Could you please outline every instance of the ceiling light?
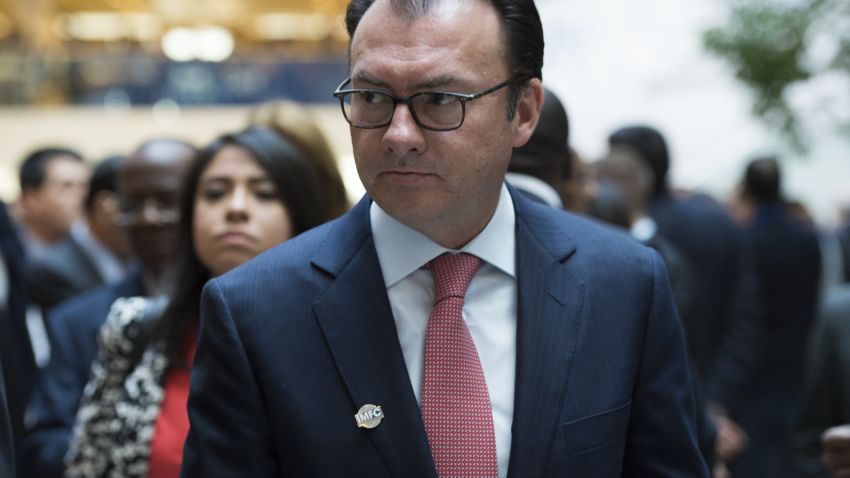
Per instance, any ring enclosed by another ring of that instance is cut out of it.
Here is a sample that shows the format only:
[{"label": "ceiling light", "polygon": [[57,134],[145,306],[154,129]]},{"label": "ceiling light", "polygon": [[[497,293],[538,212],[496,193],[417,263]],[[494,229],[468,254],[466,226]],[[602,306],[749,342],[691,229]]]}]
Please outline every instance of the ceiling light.
[{"label": "ceiling light", "polygon": [[269,40],[291,40],[318,41],[328,37],[332,30],[331,17],[321,14],[270,13],[257,16],[254,22],[254,29],[261,38]]},{"label": "ceiling light", "polygon": [[217,26],[201,26],[194,28],[188,28],[180,27],[171,29],[164,34],[161,42],[163,51],[168,58],[174,61],[182,62],[196,60],[215,62],[222,62],[231,56],[234,50],[235,42],[233,35],[225,28]]}]

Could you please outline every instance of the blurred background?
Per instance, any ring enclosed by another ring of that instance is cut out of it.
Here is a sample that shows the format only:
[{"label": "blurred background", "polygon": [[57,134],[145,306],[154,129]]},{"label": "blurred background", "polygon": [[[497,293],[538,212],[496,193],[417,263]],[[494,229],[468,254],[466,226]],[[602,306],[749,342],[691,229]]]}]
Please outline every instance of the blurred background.
[{"label": "blurred background", "polygon": [[[779,153],[788,171],[786,187],[790,196],[805,203],[822,226],[838,223],[840,207],[850,203],[847,125],[850,121],[850,78],[847,58],[850,17],[846,0],[705,0],[700,2],[605,0],[537,0],[546,35],[545,83],[562,98],[570,115],[572,146],[590,162],[605,153],[607,133],[626,123],[648,123],[661,129],[672,147],[672,183],[683,189],[700,189],[720,197],[730,193],[749,158],[762,153]],[[251,105],[268,99],[285,98],[308,104],[331,141],[352,200],[363,193],[352,164],[347,128],[330,94],[346,74],[346,37],[343,25],[344,0],[0,0],[0,199],[13,203],[17,196],[17,165],[28,150],[47,144],[62,144],[78,149],[90,160],[129,150],[145,139],[164,132],[202,144],[219,134],[245,125]]]},{"label": "blurred background", "polygon": [[[717,478],[761,476],[782,477],[791,472],[792,440],[796,465],[823,477],[819,439],[827,427],[839,426],[838,444],[850,426],[848,400],[816,401],[850,389],[840,378],[850,377],[850,326],[850,87],[850,0],[537,0],[546,40],[543,80],[550,108],[528,147],[514,152],[511,182],[552,205],[605,220],[629,231],[636,239],[659,250],[667,264],[700,388],[700,445]],[[290,161],[288,142],[316,168],[301,178],[281,173],[277,197],[293,218],[317,216],[301,224],[306,229],[342,213],[364,193],[354,166],[348,126],[332,93],[347,75],[347,37],[342,20],[347,0],[0,0],[0,348],[4,369],[18,459],[41,476],[62,476],[71,432],[96,347],[94,338],[114,298],[164,294],[179,302],[170,315],[196,319],[201,285],[212,275],[172,259],[174,249],[194,253],[197,223],[179,212],[196,211],[205,196],[188,194],[178,209],[180,166],[196,158],[194,147],[257,123],[274,129],[246,132],[241,165],[276,170],[263,161]],[[171,278],[193,277],[194,292],[172,287]],[[314,197],[290,202],[286,193],[312,190]],[[195,187],[218,151],[195,170]],[[72,370],[79,383],[65,386],[66,370]],[[68,149],[29,154],[37,149],[57,146]],[[161,140],[136,152],[138,146],[153,137]],[[792,424],[798,404],[805,419]],[[179,324],[188,339],[197,329]]]}]

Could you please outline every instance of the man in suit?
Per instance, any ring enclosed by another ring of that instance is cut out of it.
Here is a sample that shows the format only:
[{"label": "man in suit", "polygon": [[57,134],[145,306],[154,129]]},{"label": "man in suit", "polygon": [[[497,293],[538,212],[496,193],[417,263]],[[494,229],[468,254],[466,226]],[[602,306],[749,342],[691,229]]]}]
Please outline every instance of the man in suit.
[{"label": "man in suit", "polygon": [[823,478],[829,470],[835,478],[850,471],[850,401],[844,398],[850,396],[850,322],[850,284],[845,283],[834,287],[825,296],[808,342],[806,365],[795,427],[792,434],[792,443],[795,453],[795,463],[799,476],[809,478]]},{"label": "man in suit", "polygon": [[778,160],[772,157],[756,158],[748,164],[742,182],[742,198],[752,212],[746,232],[753,242],[765,321],[764,334],[759,365],[752,379],[743,389],[742,403],[739,409],[740,422],[751,436],[751,446],[731,469],[736,476],[797,477],[792,469],[790,433],[802,386],[806,344],[815,317],[821,272],[821,258],[818,239],[813,228],[795,217],[787,208],[781,190],[781,172]]},{"label": "man in suit", "polygon": [[70,149],[57,147],[50,147],[36,150],[29,154],[20,165],[19,175],[21,192],[19,203],[21,213],[18,232],[30,259],[43,256],[49,249],[67,236],[71,226],[82,214],[82,205],[88,186],[90,172],[79,153]]},{"label": "man in suit", "polygon": [[26,322],[26,311],[27,297],[25,280],[24,251],[11,220],[7,214],[5,204],[0,201],[0,361],[4,366],[4,380],[0,382],[3,386],[11,424],[12,442],[16,451],[20,450],[19,444],[24,430],[24,412],[34,385],[36,370],[36,365],[30,337]]},{"label": "man in suit", "polygon": [[[614,148],[608,156],[591,164],[595,179],[599,182],[594,189],[596,193],[591,212],[595,217],[629,229],[633,237],[658,251],[666,263],[679,314],[689,343],[697,338],[691,338],[694,328],[699,326],[693,322],[701,317],[698,299],[698,274],[690,260],[672,243],[659,233],[657,225],[646,210],[652,197],[653,180],[650,168],[637,151],[630,148]],[[704,413],[698,415],[698,428],[701,448],[707,461],[714,462],[715,476],[724,476],[725,465],[722,461],[722,456],[715,460],[715,450],[718,444],[716,429],[710,406],[700,384],[696,384],[695,394],[698,404]]]},{"label": "man in suit", "polygon": [[[367,476],[372,477],[709,476],[697,446],[685,344],[663,265],[657,254],[620,234],[528,199],[503,183],[513,147],[524,145],[534,130],[542,103],[543,32],[533,0],[474,0],[467,2],[354,1],[348,7],[351,77],[336,90],[351,129],[356,165],[368,196],[342,218],[305,233],[208,284],[202,300],[201,328],[189,399],[190,432],[184,450],[183,476]],[[467,295],[460,278],[471,279]]]},{"label": "man in suit", "polygon": [[697,194],[687,195],[674,192],[668,180],[670,157],[666,141],[660,131],[645,125],[634,125],[618,129],[609,136],[609,154],[634,155],[648,165],[652,173],[652,197],[648,206],[648,213],[660,234],[680,250],[696,271],[692,311],[688,320],[688,345],[707,397],[714,403],[721,441],[718,451],[719,458],[729,460],[739,454],[746,441],[739,428],[729,417],[740,402],[740,392],[756,372],[763,330],[757,278],[754,268],[751,245],[723,208],[709,197]]},{"label": "man in suit", "polygon": [[133,255],[139,259],[139,266],[133,269],[119,282],[94,289],[57,306],[49,315],[48,322],[51,335],[51,361],[41,373],[31,405],[31,413],[34,423],[28,432],[24,445],[33,472],[40,477],[61,477],[64,470],[63,458],[70,444],[71,433],[82,392],[89,378],[91,365],[97,353],[97,334],[115,300],[122,297],[161,295],[170,288],[172,260],[176,244],[177,204],[184,172],[195,156],[196,149],[183,141],[159,139],[142,144],[118,169],[119,212],[116,219],[127,231]]},{"label": "man in suit", "polygon": [[31,299],[42,307],[45,311],[74,296],[105,283],[116,283],[127,273],[126,266],[130,253],[125,231],[115,223],[117,208],[115,193],[117,170],[122,157],[115,156],[102,161],[94,168],[84,204],[85,214],[83,219],[74,223],[67,238],[47,252],[45,256],[31,264],[29,275]]}]

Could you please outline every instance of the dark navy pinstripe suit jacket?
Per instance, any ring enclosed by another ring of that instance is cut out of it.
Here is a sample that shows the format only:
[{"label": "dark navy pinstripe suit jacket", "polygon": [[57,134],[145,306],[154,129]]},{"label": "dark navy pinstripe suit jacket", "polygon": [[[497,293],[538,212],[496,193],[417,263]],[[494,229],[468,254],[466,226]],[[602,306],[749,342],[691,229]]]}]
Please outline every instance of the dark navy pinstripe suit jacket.
[{"label": "dark navy pinstripe suit jacket", "polygon": [[[407,374],[371,234],[366,198],[340,219],[299,236],[208,284],[203,295],[200,340],[192,376],[189,410],[191,429],[184,451],[183,477],[249,476],[324,477],[436,477],[419,409]],[[517,219],[518,313],[516,386],[509,477],[569,476],[578,478],[618,476],[708,477],[697,446],[685,344],[663,264],[656,253],[621,234],[566,213],[533,203],[512,191]],[[363,404],[381,404],[386,418],[373,430],[357,428],[354,415]]]}]

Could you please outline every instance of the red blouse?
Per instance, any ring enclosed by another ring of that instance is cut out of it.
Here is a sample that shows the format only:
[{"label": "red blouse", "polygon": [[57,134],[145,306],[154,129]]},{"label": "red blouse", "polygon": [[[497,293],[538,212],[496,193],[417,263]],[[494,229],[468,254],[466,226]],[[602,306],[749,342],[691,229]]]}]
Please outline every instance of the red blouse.
[{"label": "red blouse", "polygon": [[[179,369],[175,367],[169,371],[165,381],[163,402],[156,421],[154,434],[151,441],[148,477],[153,478],[178,478],[182,461],[183,446],[189,432],[189,421],[187,411],[190,377],[190,370]],[[187,363],[192,364],[196,347],[196,334],[193,329],[187,336]]]}]

